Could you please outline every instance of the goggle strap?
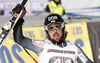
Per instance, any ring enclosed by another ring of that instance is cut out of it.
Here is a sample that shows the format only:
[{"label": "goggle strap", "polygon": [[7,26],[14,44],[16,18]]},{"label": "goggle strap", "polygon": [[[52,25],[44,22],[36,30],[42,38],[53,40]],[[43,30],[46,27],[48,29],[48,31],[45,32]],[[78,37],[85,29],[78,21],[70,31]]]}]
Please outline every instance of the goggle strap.
[{"label": "goggle strap", "polygon": [[64,21],[62,24],[62,27],[64,27]]},{"label": "goggle strap", "polygon": [[45,27],[44,25],[46,31],[47,30],[48,30],[46,25]]}]

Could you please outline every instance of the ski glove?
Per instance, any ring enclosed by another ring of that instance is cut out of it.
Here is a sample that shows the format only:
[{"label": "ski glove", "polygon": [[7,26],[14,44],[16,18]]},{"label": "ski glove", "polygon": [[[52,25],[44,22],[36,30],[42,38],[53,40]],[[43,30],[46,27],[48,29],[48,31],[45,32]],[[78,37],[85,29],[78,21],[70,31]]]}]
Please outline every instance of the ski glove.
[{"label": "ski glove", "polygon": [[26,13],[26,11],[25,7],[24,7],[19,4],[17,4],[17,5],[12,11],[13,15],[14,13],[18,13],[19,14],[21,10],[23,10],[22,13],[22,15],[20,17],[21,20]]},{"label": "ski glove", "polygon": [[24,21],[23,17],[21,20],[20,18],[16,24],[17,25],[23,25]]}]

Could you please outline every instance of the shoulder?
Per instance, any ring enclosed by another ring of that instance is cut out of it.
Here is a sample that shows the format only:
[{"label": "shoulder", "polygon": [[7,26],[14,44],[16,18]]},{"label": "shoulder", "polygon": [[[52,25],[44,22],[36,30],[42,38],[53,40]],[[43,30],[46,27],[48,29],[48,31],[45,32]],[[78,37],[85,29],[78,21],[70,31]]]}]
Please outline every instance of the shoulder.
[{"label": "shoulder", "polygon": [[47,45],[52,44],[51,41],[47,40],[45,40],[45,44]]},{"label": "shoulder", "polygon": [[34,44],[41,47],[45,47],[43,46],[46,45],[52,44],[49,40],[45,40],[33,39],[32,42]]},{"label": "shoulder", "polygon": [[71,43],[69,43],[67,44],[73,47],[78,51],[78,50],[82,50],[78,45]]},{"label": "shoulder", "polygon": [[50,1],[49,3],[48,1],[48,4],[55,3],[54,1]]},{"label": "shoulder", "polygon": [[79,46],[73,43],[67,42],[68,47],[69,46],[72,46],[76,48],[81,48]]},{"label": "shoulder", "polygon": [[33,39],[32,42],[32,44],[36,45],[40,47],[44,47],[45,41],[43,40]]},{"label": "shoulder", "polygon": [[73,43],[71,43],[67,42],[67,47],[70,47],[68,48],[75,50],[76,52],[78,47]]},{"label": "shoulder", "polygon": [[67,43],[67,46],[75,50],[76,52],[76,54],[82,53],[83,52],[81,48],[77,45],[72,43]]},{"label": "shoulder", "polygon": [[78,50],[76,50],[78,55],[83,54],[85,55],[84,51],[82,50],[80,46],[76,45],[75,45],[77,49]]},{"label": "shoulder", "polygon": [[80,46],[76,45],[78,54],[80,53],[84,53],[84,52],[81,48]]},{"label": "shoulder", "polygon": [[76,45],[72,43],[68,42],[67,41],[67,46],[76,47]]}]

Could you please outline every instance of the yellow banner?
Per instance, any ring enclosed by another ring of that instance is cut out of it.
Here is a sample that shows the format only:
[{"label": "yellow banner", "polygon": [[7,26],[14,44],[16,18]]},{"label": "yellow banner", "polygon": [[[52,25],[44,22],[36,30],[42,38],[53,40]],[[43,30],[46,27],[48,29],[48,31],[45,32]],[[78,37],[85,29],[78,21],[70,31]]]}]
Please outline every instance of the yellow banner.
[{"label": "yellow banner", "polygon": [[[29,62],[33,63],[37,63],[34,61],[36,60],[37,62],[38,60],[37,55],[33,52],[29,50],[28,51],[34,58],[35,60],[34,60],[28,55],[23,48],[24,47],[22,47],[14,42],[13,37],[13,35],[12,30],[11,32],[8,36],[5,42],[4,41],[4,45],[0,48],[0,62],[3,63],[31,63]],[[89,58],[93,61],[92,53],[89,39],[88,34],[87,27],[86,23],[75,23],[77,24],[73,23],[75,24],[67,24],[66,27],[66,31],[68,31],[68,37],[67,35],[66,41],[69,42],[74,43],[80,46]],[[46,37],[44,31],[44,27],[42,26],[38,27],[35,27],[23,28],[23,32],[24,36],[28,37],[32,39],[38,39],[45,40],[44,38]]]},{"label": "yellow banner", "polygon": [[79,45],[88,57],[89,58],[93,61],[92,51],[90,43],[88,34],[87,25],[86,23],[75,23],[73,24],[67,24],[66,27],[67,32],[68,30],[68,35],[66,39],[66,41],[77,44],[78,45]]}]

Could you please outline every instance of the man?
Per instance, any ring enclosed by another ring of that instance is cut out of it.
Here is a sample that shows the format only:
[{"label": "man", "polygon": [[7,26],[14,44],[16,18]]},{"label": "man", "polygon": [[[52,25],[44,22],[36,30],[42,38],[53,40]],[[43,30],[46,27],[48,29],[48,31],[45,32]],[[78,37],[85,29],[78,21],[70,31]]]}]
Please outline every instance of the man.
[{"label": "man", "polygon": [[61,0],[53,0],[49,2],[46,7],[46,12],[54,13],[62,15],[66,14],[65,13],[64,5],[61,3]]},{"label": "man", "polygon": [[[65,25],[64,21],[60,15],[56,14],[52,14],[48,15],[45,19],[44,26],[47,37],[49,40],[50,41],[41,40],[37,40],[28,38],[23,36],[22,31],[22,26],[21,24],[23,23],[21,23],[23,20],[21,17],[18,22],[15,26],[14,28],[14,32],[13,33],[15,42],[28,49],[33,51],[37,54],[39,61],[39,63],[76,63],[76,61],[80,63],[92,63],[92,62],[84,53],[81,49],[82,48],[80,48],[74,44],[70,43],[68,43],[65,41],[66,35],[67,37],[67,32],[65,30]],[[14,12],[18,11],[18,9],[17,11],[18,7],[16,8],[15,6],[16,9],[14,9]]]}]

